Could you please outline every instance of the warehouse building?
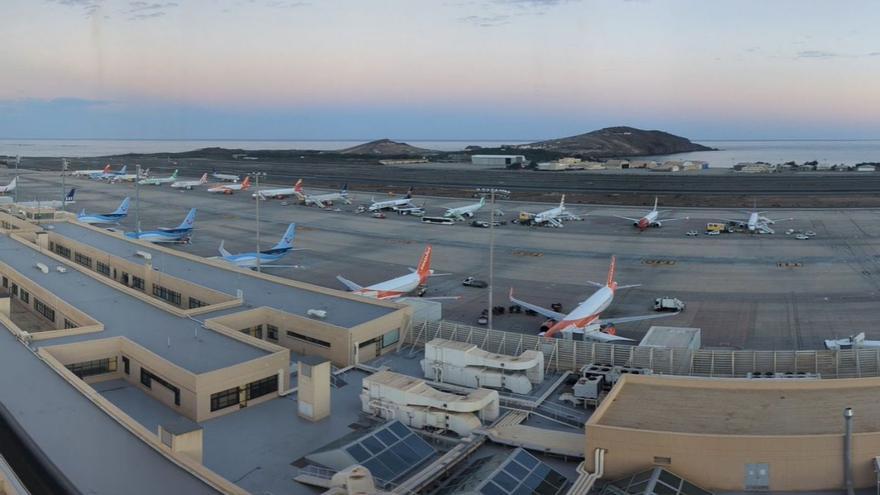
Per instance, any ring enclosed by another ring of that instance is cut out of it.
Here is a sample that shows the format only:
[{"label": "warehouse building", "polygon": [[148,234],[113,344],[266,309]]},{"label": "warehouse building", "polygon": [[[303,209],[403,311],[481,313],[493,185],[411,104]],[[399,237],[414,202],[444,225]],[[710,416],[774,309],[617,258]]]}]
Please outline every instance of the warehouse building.
[{"label": "warehouse building", "polygon": [[493,166],[524,165],[528,163],[524,155],[472,155],[471,160],[472,164],[476,165]]}]

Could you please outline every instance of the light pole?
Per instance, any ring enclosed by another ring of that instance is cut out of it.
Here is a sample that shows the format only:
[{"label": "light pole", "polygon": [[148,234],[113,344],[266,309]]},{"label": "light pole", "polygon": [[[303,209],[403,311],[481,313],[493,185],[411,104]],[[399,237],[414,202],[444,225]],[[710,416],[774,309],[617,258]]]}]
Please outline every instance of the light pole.
[{"label": "light pole", "polygon": [[136,231],[141,233],[140,208],[139,195],[139,191],[141,171],[141,164],[136,164],[136,177],[135,181],[136,193]]},{"label": "light pole", "polygon": [[21,155],[19,153],[16,157],[15,166],[15,172],[16,186],[14,190],[13,189],[14,197],[14,202],[18,203],[18,189],[19,189],[17,181],[19,171],[19,167],[21,159]]},{"label": "light pole", "polygon": [[259,182],[261,177],[266,177],[266,172],[254,172],[250,175],[254,177],[256,192],[256,268],[258,272],[261,272],[260,239],[260,205],[261,199]]},{"label": "light pole", "polygon": [[490,236],[489,257],[489,285],[488,302],[489,306],[488,317],[488,328],[493,330],[493,319],[494,301],[493,297],[494,283],[494,229],[495,207],[495,188],[490,189],[490,211],[489,231]]}]

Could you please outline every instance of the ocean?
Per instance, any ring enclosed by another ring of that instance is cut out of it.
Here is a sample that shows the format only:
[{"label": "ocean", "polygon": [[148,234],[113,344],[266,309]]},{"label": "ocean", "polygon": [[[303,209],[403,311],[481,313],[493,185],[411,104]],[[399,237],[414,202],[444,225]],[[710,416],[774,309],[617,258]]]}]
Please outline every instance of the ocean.
[{"label": "ocean", "polygon": [[[0,156],[59,157],[90,157],[131,153],[147,153],[180,152],[209,147],[239,148],[252,150],[287,149],[334,150],[362,144],[362,140],[103,140],[0,139]],[[643,159],[667,160],[667,159],[708,161],[711,167],[728,168],[738,163],[762,161],[773,163],[816,161],[829,164],[854,164],[862,162],[880,162],[880,140],[760,140],[756,141],[720,140],[704,140],[694,139],[698,143],[715,148],[720,151],[694,152],[648,157]],[[414,146],[443,151],[461,150],[470,145],[495,147],[505,144],[524,144],[528,141],[510,140],[474,141],[429,140],[405,141]]]}]

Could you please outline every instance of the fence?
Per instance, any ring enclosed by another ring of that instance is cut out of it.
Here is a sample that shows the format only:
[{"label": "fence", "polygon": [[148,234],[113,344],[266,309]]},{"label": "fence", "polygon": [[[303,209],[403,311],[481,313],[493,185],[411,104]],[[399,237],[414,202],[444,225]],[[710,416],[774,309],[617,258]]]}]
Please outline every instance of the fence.
[{"label": "fence", "polygon": [[439,338],[475,344],[481,349],[501,354],[517,355],[526,350],[543,351],[548,371],[578,371],[585,365],[595,363],[650,368],[656,373],[710,377],[743,377],[752,372],[797,373],[818,373],[824,378],[851,378],[880,376],[880,349],[759,351],[747,350],[693,350],[681,348],[660,348],[558,339],[546,339],[540,336],[514,333],[440,321],[415,323],[404,339],[404,344],[420,347],[434,338]]}]

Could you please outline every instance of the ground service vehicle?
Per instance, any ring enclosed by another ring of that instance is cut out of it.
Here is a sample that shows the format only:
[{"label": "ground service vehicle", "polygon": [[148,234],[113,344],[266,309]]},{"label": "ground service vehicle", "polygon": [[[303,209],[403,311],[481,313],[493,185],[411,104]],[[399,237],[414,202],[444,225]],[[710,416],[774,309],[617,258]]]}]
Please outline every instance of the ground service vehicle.
[{"label": "ground service vehicle", "polygon": [[488,283],[482,280],[479,280],[469,276],[462,281],[462,284],[465,286],[479,288],[484,288],[488,287]]},{"label": "ground service vehicle", "polygon": [[684,310],[685,304],[680,300],[676,298],[666,297],[660,297],[655,299],[654,304],[654,310],[659,312],[660,311],[674,311],[676,312]]},{"label": "ground service vehicle", "polygon": [[447,225],[453,225],[455,221],[451,218],[441,217],[429,217],[425,216],[427,217],[422,217],[422,223],[432,224]]}]

